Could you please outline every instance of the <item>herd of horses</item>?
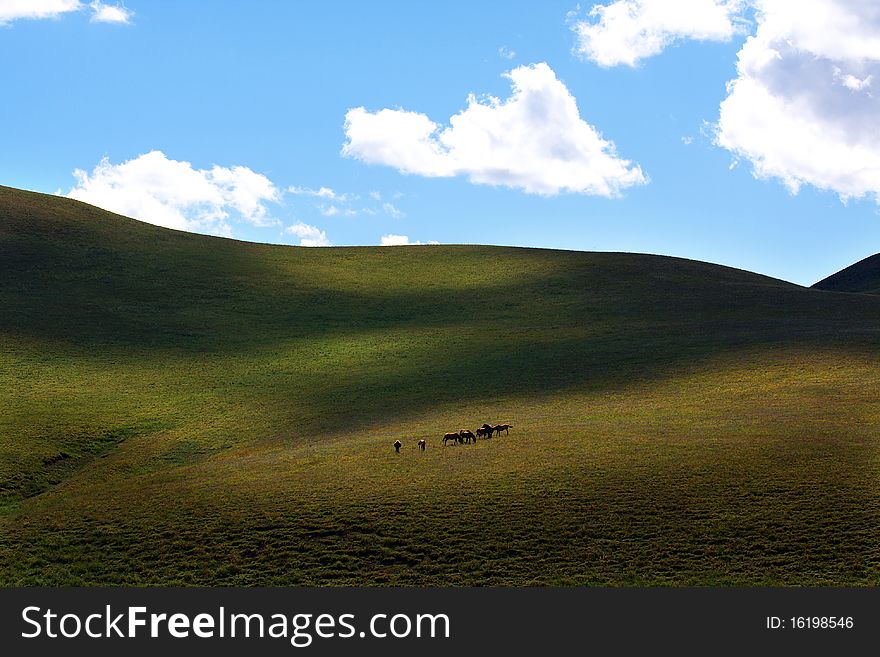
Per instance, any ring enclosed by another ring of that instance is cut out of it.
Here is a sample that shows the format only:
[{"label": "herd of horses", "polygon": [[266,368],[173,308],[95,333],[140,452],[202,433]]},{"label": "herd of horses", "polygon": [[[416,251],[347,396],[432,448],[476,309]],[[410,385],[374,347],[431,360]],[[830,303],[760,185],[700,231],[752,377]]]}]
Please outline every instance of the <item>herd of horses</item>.
[{"label": "herd of horses", "polygon": [[[468,444],[475,443],[479,437],[486,438],[492,438],[493,434],[500,435],[502,431],[509,436],[509,429],[514,427],[512,424],[505,424],[491,425],[484,423],[481,427],[477,428],[475,433],[467,429],[462,429],[457,432],[449,432],[445,434],[442,441],[445,447],[450,441],[454,444]],[[418,441],[418,448],[422,451],[426,450],[427,442],[424,438]],[[399,453],[402,445],[401,440],[395,440],[394,445],[395,452]]]},{"label": "herd of horses", "polygon": [[446,433],[443,438],[443,443],[445,447],[450,441],[454,444],[466,444],[475,443],[479,437],[487,438],[491,438],[493,434],[499,434],[503,431],[509,436],[509,429],[514,425],[508,424],[501,424],[495,425],[483,424],[481,427],[477,428],[475,433],[467,429],[462,429],[457,432]]}]

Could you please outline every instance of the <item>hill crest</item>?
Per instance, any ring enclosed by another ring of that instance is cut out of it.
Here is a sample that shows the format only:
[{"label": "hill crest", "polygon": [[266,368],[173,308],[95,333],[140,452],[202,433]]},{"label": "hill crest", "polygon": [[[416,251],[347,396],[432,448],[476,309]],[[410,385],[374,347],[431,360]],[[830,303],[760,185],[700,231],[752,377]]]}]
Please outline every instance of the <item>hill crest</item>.
[{"label": "hill crest", "polygon": [[851,265],[815,283],[811,288],[823,290],[871,294],[880,294],[880,252]]}]

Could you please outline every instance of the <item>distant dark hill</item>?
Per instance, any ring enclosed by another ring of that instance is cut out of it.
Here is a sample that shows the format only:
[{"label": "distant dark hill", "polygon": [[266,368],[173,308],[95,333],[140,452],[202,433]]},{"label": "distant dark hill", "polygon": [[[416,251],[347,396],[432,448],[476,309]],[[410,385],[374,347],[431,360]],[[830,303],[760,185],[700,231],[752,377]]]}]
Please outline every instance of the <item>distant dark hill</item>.
[{"label": "distant dark hill", "polygon": [[868,257],[814,284],[812,288],[817,289],[835,291],[874,294],[880,294],[880,253]]}]

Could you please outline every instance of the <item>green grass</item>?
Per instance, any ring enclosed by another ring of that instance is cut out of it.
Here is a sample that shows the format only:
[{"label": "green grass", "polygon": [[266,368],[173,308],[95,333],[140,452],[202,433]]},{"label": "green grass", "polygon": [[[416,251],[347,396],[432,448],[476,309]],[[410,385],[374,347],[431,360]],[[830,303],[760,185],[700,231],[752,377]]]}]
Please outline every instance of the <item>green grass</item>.
[{"label": "green grass", "polygon": [[[877,584],[880,579],[879,297],[809,289],[743,271],[659,256],[466,246],[310,249],[252,244],[174,232],[126,219],[70,200],[0,187],[0,585],[193,585],[726,585]],[[469,446],[441,447],[442,433],[487,422],[513,422],[511,434]],[[429,440],[425,454],[415,448],[419,438]]]}]

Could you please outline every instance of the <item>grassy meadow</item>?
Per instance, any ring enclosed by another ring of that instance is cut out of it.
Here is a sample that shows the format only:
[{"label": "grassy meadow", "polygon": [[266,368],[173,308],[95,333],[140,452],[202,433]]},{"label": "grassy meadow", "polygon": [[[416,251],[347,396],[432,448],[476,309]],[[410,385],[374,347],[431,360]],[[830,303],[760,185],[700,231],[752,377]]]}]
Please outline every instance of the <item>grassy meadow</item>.
[{"label": "grassy meadow", "polygon": [[[661,256],[468,246],[309,248],[262,245],[176,232],[127,219],[72,200],[0,187],[0,585],[877,585],[880,574],[880,296],[810,289],[740,270]],[[484,423],[513,423],[509,436],[443,448],[443,433]]]}]

